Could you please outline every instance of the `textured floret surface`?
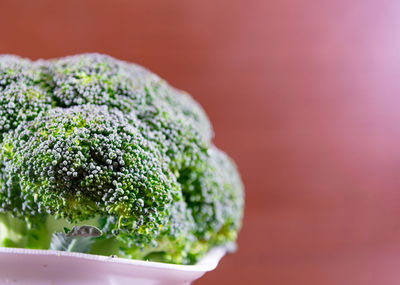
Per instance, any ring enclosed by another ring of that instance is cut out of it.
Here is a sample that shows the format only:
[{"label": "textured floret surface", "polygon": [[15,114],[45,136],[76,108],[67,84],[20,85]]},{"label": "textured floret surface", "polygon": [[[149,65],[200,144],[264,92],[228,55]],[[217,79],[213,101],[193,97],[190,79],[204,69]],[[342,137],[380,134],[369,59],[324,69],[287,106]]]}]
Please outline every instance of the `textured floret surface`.
[{"label": "textured floret surface", "polygon": [[33,61],[10,55],[0,55],[0,242],[5,246],[48,249],[53,231],[80,224],[97,226],[104,234],[95,241],[91,252],[98,254],[114,254],[125,257],[185,264],[194,263],[212,247],[234,243],[241,225],[244,198],[242,183],[234,163],[227,155],[212,144],[213,131],[207,117],[201,107],[186,93],[172,87],[156,75],[140,66],[100,54],[83,54],[58,59]]}]

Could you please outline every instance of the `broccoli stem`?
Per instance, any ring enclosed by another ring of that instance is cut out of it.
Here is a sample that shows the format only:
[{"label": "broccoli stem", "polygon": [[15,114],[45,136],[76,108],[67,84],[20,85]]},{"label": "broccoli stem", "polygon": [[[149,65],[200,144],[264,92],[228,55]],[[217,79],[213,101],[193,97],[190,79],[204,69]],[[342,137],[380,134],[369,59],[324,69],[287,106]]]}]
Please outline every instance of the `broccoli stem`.
[{"label": "broccoli stem", "polygon": [[47,247],[50,241],[50,237],[45,224],[37,223],[33,226],[33,224],[27,220],[16,218],[7,213],[0,213],[0,245],[6,247],[29,248],[38,249]]},{"label": "broccoli stem", "polygon": [[27,237],[25,233],[27,232],[26,224],[20,220],[12,217],[7,214],[1,213],[0,216],[0,244],[5,247],[25,247],[27,243]]},{"label": "broccoli stem", "polygon": [[[33,222],[26,219],[22,219],[13,217],[8,213],[0,213],[0,247],[30,248],[31,249],[49,249],[50,244],[53,232],[63,232],[64,227],[71,228],[74,226],[84,225],[98,225],[97,219],[92,219],[77,223],[73,225],[67,221],[62,219],[56,219],[51,216],[43,217]],[[72,248],[68,251],[73,251],[73,245],[71,244]]]}]

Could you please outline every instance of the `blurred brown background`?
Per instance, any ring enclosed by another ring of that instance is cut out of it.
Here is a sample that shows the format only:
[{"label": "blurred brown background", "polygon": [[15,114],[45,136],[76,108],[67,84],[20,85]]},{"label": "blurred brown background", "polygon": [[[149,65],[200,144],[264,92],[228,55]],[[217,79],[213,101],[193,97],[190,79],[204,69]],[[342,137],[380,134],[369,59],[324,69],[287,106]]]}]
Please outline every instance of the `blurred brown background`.
[{"label": "blurred brown background", "polygon": [[400,284],[400,218],[400,125],[400,83],[400,22],[398,1],[373,0],[301,1],[224,0],[182,1],[105,1],[101,0],[37,1],[4,1],[0,2],[0,53],[12,53],[35,59],[95,51],[142,64],[169,81],[172,85],[188,91],[204,106],[215,127],[215,142],[235,159],[243,175],[247,197],[244,225],[240,236],[238,253],[224,258],[219,268],[194,284],[308,284],[353,284]]}]

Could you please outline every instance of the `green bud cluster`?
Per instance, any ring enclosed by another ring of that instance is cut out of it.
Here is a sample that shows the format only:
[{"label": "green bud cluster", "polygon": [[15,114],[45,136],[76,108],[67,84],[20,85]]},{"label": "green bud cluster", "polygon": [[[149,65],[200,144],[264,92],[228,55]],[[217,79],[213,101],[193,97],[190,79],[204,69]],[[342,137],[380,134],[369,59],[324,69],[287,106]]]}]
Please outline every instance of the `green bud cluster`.
[{"label": "green bud cluster", "polygon": [[[193,263],[212,247],[234,242],[241,223],[243,207],[243,187],[234,163],[212,144],[212,128],[202,108],[187,94],[173,88],[157,76],[142,67],[99,54],[84,54],[52,60],[42,60],[34,62],[11,55],[0,56],[0,212],[26,222],[27,227],[46,228],[43,224],[50,218],[73,224],[94,220],[104,234],[97,243],[111,242],[121,256],[177,263]],[[48,248],[48,238],[43,244],[35,242],[35,248]],[[7,235],[2,233],[3,245]]]}]

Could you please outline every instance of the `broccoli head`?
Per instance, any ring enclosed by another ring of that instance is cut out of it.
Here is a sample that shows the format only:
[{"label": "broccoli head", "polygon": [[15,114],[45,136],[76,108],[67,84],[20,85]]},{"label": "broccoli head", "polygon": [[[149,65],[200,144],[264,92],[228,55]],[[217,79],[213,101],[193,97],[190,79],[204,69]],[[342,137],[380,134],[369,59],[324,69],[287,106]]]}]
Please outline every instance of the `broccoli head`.
[{"label": "broccoli head", "polygon": [[46,249],[59,241],[60,235],[55,234],[79,225],[94,226],[103,234],[92,239],[89,252],[95,254],[115,254],[123,257],[186,264],[194,263],[212,247],[234,243],[241,225],[244,196],[241,180],[232,160],[212,144],[213,131],[207,117],[201,107],[187,94],[173,88],[154,74],[139,66],[99,54],[84,54],[51,60],[32,61],[9,55],[0,55],[0,246]]}]

